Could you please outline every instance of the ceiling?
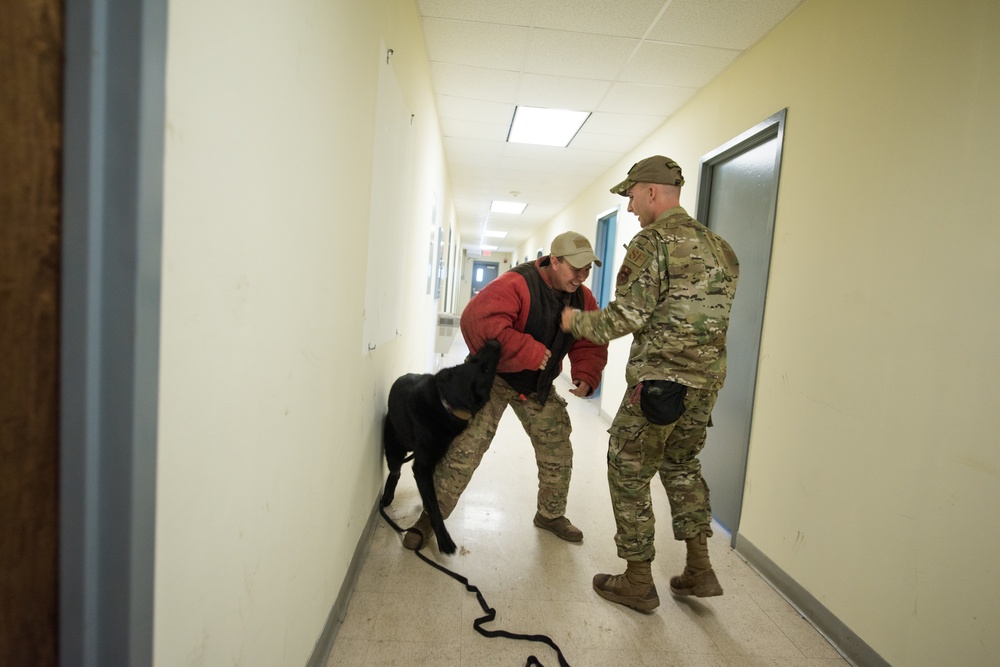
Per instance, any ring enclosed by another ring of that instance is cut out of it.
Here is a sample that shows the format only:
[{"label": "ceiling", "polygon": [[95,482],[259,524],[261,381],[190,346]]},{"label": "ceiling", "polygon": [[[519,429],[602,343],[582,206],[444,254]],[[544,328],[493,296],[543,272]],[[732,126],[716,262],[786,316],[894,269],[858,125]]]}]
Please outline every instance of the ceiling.
[{"label": "ceiling", "polygon": [[[667,118],[788,15],[803,0],[418,0],[448,169],[452,184],[458,226],[466,249],[478,250],[481,243],[498,246],[498,252],[511,252],[606,171],[664,123]],[[591,111],[591,116],[567,148],[506,143],[506,137],[516,105]],[[521,215],[489,213],[492,200],[517,201],[528,204]],[[505,239],[483,239],[483,229],[509,232]]]}]

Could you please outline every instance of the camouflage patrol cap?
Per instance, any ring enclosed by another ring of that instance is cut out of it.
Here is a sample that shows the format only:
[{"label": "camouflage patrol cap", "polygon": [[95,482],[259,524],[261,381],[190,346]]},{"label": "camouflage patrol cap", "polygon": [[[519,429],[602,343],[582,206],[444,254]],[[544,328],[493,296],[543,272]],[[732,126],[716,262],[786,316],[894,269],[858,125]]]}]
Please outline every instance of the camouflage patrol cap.
[{"label": "camouflage patrol cap", "polygon": [[588,239],[580,233],[569,231],[554,237],[550,247],[550,254],[556,257],[562,257],[573,267],[579,269],[593,263],[600,267],[602,263],[596,256]]},{"label": "camouflage patrol cap", "polygon": [[634,164],[629,171],[626,179],[612,188],[610,192],[626,197],[628,189],[637,183],[654,183],[678,186],[684,186],[684,180],[680,167],[675,161],[663,156],[657,155],[642,160]]}]

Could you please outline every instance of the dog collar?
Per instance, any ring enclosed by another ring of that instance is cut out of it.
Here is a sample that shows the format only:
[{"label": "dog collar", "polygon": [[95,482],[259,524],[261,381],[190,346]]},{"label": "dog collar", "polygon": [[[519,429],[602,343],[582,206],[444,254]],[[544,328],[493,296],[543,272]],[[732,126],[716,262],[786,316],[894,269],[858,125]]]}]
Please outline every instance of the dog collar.
[{"label": "dog collar", "polygon": [[472,414],[466,410],[453,408],[442,396],[441,398],[441,402],[444,408],[452,415],[464,421],[468,421],[472,418]]}]

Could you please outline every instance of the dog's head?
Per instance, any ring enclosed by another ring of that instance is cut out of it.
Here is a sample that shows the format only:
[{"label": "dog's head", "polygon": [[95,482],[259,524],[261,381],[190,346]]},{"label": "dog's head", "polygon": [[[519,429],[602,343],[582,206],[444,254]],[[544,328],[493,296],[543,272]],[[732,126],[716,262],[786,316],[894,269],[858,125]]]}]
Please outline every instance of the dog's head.
[{"label": "dog's head", "polygon": [[476,354],[470,354],[462,364],[437,372],[436,383],[443,399],[456,411],[468,412],[473,415],[481,409],[489,399],[490,394],[501,352],[500,343],[495,340],[488,340]]}]

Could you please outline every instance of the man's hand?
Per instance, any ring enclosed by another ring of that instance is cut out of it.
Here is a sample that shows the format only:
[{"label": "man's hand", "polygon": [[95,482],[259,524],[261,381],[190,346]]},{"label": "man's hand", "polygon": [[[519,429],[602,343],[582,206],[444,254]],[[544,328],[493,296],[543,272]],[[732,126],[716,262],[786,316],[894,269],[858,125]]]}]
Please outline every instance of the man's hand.
[{"label": "man's hand", "polygon": [[574,381],[575,388],[570,390],[570,393],[576,396],[583,398],[587,397],[591,393],[591,388],[588,383],[578,380]]},{"label": "man's hand", "polygon": [[571,325],[574,314],[581,311],[566,306],[562,312],[560,326],[562,331],[567,333],[571,331]]},{"label": "man's hand", "polygon": [[538,370],[544,370],[546,367],[551,357],[551,350],[546,349],[541,363]]}]

